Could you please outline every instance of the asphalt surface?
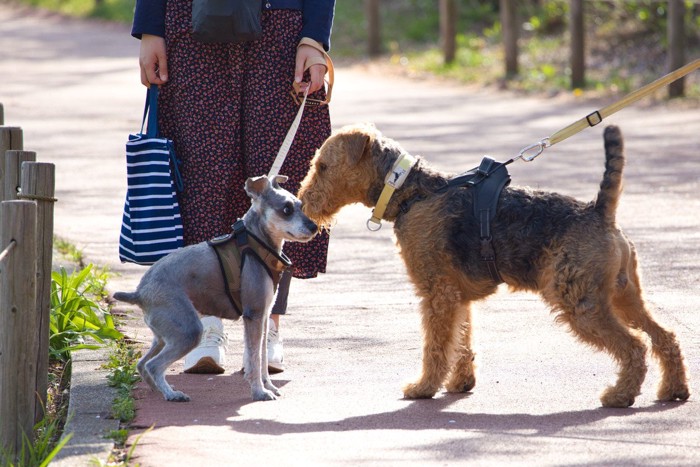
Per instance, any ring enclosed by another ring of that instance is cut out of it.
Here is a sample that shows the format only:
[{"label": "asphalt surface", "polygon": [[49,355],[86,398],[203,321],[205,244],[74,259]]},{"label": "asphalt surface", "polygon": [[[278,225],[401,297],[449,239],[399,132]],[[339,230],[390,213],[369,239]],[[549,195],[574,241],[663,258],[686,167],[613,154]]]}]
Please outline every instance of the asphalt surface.
[{"label": "asphalt surface", "polygon": [[[616,376],[611,359],[576,342],[535,295],[502,291],[478,305],[473,315],[478,382],[472,393],[461,395],[438,393],[433,400],[403,401],[400,387],[418,374],[421,344],[418,304],[396,251],[389,224],[374,234],[364,227],[370,209],[354,205],[341,211],[332,235],[327,274],[309,281],[293,281],[289,312],[282,324],[288,370],[272,378],[284,394],[274,402],[253,402],[240,372],[242,325],[233,322],[226,325],[230,340],[225,375],[183,375],[179,363],[168,372],[169,382],[192,397],[192,403],[166,403],[160,395],[140,386],[136,393],[138,407],[129,442],[137,442],[132,461],[143,466],[280,465],[700,465],[700,406],[695,392],[686,403],[662,403],[654,400],[658,371],[653,360],[640,396],[630,409],[601,409],[597,396]],[[0,8],[0,99],[5,109],[5,124],[24,128],[24,149],[37,151],[38,160],[56,163],[55,233],[81,248],[87,260],[114,271],[110,290],[133,289],[144,271],[142,267],[119,264],[117,244],[125,187],[124,144],[128,133],[138,130],[145,93],[137,73],[138,42],[129,36],[128,27],[92,21],[82,22],[2,4]],[[700,370],[700,185],[700,112],[696,105],[638,103],[609,119],[624,130],[628,155],[624,192],[617,219],[638,248],[647,300],[661,322],[676,331],[685,355],[692,386]],[[332,114],[334,127],[369,120],[412,153],[422,155],[439,168],[457,173],[474,167],[485,153],[502,160],[606,103],[570,98],[525,97],[397,77],[371,65],[337,68]],[[602,124],[549,149],[536,162],[511,164],[512,183],[554,190],[587,200],[594,196],[603,170]],[[80,356],[74,369],[71,402],[73,440],[53,465],[78,466],[106,458],[111,442],[102,435],[116,424],[107,417],[112,396],[98,371],[101,358]],[[151,337],[135,309],[126,331],[146,347]]]}]

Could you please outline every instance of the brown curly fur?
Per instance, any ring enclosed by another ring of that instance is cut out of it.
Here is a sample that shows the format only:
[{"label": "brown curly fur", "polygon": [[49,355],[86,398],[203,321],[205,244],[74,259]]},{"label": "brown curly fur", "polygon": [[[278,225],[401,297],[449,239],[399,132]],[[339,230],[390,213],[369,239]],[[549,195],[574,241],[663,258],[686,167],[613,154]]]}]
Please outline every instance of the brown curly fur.
[{"label": "brown curly fur", "polygon": [[[615,212],[622,189],[623,145],[620,131],[614,126],[605,129],[606,169],[596,201],[584,203],[567,196],[520,187],[508,187],[503,190],[492,226],[494,248],[499,272],[511,289],[536,291],[557,314],[557,321],[566,324],[580,340],[610,354],[619,366],[618,381],[601,395],[602,405],[610,407],[626,407],[633,404],[646,374],[646,345],[637,330],[645,332],[651,338],[652,352],[660,364],[662,378],[657,395],[660,400],[687,400],[689,392],[681,350],[674,334],[657,324],[643,301],[634,246],[615,223]],[[479,225],[472,213],[472,188],[453,188],[442,194],[435,193],[451,176],[432,169],[420,158],[403,187],[396,191],[387,208],[384,219],[393,222],[400,253],[421,302],[422,323],[424,336],[422,373],[416,382],[404,387],[405,398],[430,398],[444,385],[449,392],[469,392],[475,385],[471,332],[470,303],[494,293],[497,288],[479,254]],[[321,224],[329,225],[337,212],[345,205],[359,202],[373,208],[383,187],[385,176],[404,150],[395,141],[384,137],[372,125],[356,125],[344,128],[327,140],[317,153],[299,192],[307,215]]]}]

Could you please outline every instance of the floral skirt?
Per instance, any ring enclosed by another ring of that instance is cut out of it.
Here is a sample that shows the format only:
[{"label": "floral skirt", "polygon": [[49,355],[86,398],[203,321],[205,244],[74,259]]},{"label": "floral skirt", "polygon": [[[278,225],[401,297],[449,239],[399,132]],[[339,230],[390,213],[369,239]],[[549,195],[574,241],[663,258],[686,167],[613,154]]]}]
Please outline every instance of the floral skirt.
[{"label": "floral skirt", "polygon": [[[251,201],[243,189],[247,178],[267,174],[298,110],[298,106],[290,95],[294,73],[296,50],[302,25],[302,12],[295,10],[262,11],[263,36],[260,40],[241,44],[203,44],[191,38],[191,0],[171,0],[167,3],[166,22],[166,36],[169,82],[161,88],[159,104],[159,124],[162,135],[173,140],[184,183],[184,190],[179,196],[186,244],[194,244],[230,232],[232,224],[248,210]],[[330,134],[331,128],[328,106],[317,107],[307,106],[297,133],[280,173],[290,179],[282,186],[293,193],[297,193],[315,152]],[[292,261],[294,277],[309,278],[325,271],[329,237],[326,231],[307,244],[286,242],[284,250]],[[312,97],[324,99],[322,89]]]}]

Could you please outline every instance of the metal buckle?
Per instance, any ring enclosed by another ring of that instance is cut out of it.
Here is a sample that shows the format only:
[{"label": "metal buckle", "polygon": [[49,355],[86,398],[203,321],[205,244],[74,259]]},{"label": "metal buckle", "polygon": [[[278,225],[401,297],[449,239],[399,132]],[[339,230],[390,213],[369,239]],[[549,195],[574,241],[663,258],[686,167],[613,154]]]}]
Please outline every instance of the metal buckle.
[{"label": "metal buckle", "polygon": [[586,119],[590,127],[596,126],[598,124],[602,122],[603,118],[600,114],[597,110],[586,116]]},{"label": "metal buckle", "polygon": [[[293,81],[292,86],[293,89],[289,92],[297,105],[301,105],[303,101],[303,97],[299,97],[304,95],[303,91],[301,90],[300,83],[294,82]],[[315,107],[327,104],[331,101],[328,98],[324,100],[316,99],[308,97],[306,99],[306,106]],[[329,83],[328,81],[324,79],[324,82]]]}]

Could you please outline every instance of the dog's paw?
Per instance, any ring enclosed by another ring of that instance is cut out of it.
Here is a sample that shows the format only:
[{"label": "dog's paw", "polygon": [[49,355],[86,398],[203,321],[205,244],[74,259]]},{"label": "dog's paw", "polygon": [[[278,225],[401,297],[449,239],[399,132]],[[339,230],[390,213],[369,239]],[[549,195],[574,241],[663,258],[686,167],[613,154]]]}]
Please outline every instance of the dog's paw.
[{"label": "dog's paw", "polygon": [[189,396],[184,393],[180,391],[174,391],[169,395],[165,396],[166,401],[177,402],[188,402],[191,400]]},{"label": "dog's paw", "polygon": [[660,401],[672,401],[677,400],[684,401],[688,399],[690,395],[690,392],[687,384],[683,383],[676,386],[664,384],[662,383],[658,389],[657,394],[657,399]]},{"label": "dog's paw", "polygon": [[269,390],[270,391],[275,395],[277,396],[281,396],[279,389],[270,382],[266,382],[264,385],[265,389]]},{"label": "dog's paw", "polygon": [[428,399],[433,397],[438,390],[416,383],[411,383],[404,386],[403,391],[405,399]]},{"label": "dog's paw", "polygon": [[600,397],[601,403],[603,407],[614,408],[625,408],[629,407],[633,405],[635,400],[635,396],[620,393],[617,389],[613,387],[609,387]]},{"label": "dog's paw", "polygon": [[452,378],[445,386],[446,390],[451,393],[465,393],[470,391],[474,388],[476,383],[475,378],[472,374],[471,376],[465,379],[461,378]]},{"label": "dog's paw", "polygon": [[278,395],[280,395],[278,390],[277,393],[267,389],[263,389],[252,392],[252,396],[253,400],[257,401],[261,401],[276,400]]}]

